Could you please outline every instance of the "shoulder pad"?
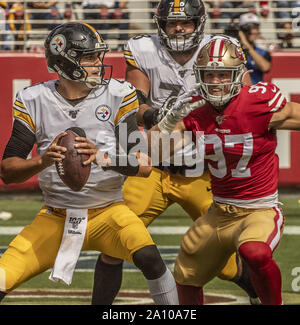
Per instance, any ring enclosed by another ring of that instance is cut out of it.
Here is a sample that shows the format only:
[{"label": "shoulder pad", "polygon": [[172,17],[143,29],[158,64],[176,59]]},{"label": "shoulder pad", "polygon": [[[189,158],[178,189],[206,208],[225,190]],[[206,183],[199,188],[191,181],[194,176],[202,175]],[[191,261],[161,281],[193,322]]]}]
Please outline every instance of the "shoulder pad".
[{"label": "shoulder pad", "polygon": [[135,87],[130,83],[126,81],[122,81],[115,79],[111,79],[110,83],[109,84],[109,90],[112,95],[118,97],[124,97],[130,93],[132,93],[134,90],[135,92]]},{"label": "shoulder pad", "polygon": [[22,96],[24,100],[31,100],[37,97],[41,94],[43,90],[41,89],[45,87],[46,82],[40,82],[42,83],[33,84],[35,85],[28,86],[18,92],[20,93],[20,96]]},{"label": "shoulder pad", "polygon": [[127,63],[132,66],[137,67],[141,69],[149,67],[158,66],[156,65],[160,63],[157,60],[157,55],[159,44],[157,35],[150,35],[141,35],[131,38],[127,43],[125,47],[124,54],[125,59]]}]

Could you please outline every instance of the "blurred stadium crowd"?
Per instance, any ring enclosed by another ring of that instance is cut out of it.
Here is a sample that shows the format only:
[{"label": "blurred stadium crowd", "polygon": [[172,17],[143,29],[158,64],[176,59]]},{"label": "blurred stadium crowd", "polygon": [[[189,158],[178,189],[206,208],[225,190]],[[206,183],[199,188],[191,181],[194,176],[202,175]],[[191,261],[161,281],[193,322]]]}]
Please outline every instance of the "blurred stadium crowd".
[{"label": "blurred stadium crowd", "polygon": [[[9,0],[0,2],[0,51],[38,51],[43,50],[43,41],[49,31],[57,25],[70,20],[83,20],[92,25],[99,30],[104,39],[108,42],[112,50],[120,50],[128,38],[141,33],[156,33],[156,27],[153,21],[153,16],[158,0],[154,1],[146,0],[142,1],[136,0],[121,1],[105,0],[89,0],[77,1],[73,0],[47,1],[18,1]],[[260,24],[260,35],[259,40],[270,51],[280,48],[300,48],[300,1],[274,1],[246,0],[242,1],[206,0],[208,23],[206,29],[206,33],[221,33],[229,26],[239,26],[239,17],[248,12],[256,14]]]}]

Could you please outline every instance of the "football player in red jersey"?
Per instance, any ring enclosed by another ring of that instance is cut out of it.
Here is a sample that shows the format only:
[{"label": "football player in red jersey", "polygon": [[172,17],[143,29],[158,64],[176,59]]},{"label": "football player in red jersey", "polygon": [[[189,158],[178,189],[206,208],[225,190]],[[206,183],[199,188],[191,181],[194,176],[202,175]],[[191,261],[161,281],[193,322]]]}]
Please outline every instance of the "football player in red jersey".
[{"label": "football player in red jersey", "polygon": [[[253,284],[262,304],[282,305],[281,288],[281,272],[272,256],[280,241],[284,222],[282,212],[278,206],[278,158],[275,152],[276,146],[276,129],[300,130],[300,104],[288,102],[278,88],[273,84],[262,82],[252,86],[243,86],[241,81],[245,62],[243,53],[236,45],[225,39],[210,41],[200,52],[194,66],[194,70],[198,84],[195,89],[180,96],[176,103],[163,120],[151,129],[148,135],[152,147],[158,145],[158,139],[174,130],[182,134],[182,140],[187,130],[191,132],[194,143],[198,144],[198,139],[204,139],[204,161],[210,171],[213,196],[213,203],[204,217],[197,219],[185,235],[182,241],[180,251],[175,263],[174,275],[178,285],[180,304],[196,304],[203,303],[203,299],[199,299],[199,293],[203,293],[202,287],[216,276],[233,252],[237,250],[249,267]],[[180,139],[179,147],[183,146]]]}]

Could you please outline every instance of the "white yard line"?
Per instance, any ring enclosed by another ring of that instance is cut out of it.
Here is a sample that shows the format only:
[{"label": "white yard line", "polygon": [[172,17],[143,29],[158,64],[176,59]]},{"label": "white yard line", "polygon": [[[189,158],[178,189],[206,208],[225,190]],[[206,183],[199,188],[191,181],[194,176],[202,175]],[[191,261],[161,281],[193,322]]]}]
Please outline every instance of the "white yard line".
[{"label": "white yard line", "polygon": [[[183,234],[187,231],[189,227],[177,226],[151,226],[148,228],[151,235],[181,235]],[[19,233],[23,228],[24,227],[15,227],[4,226],[0,227],[0,235],[15,235]],[[300,226],[285,226],[284,230],[284,234],[287,235],[300,235]]]},{"label": "white yard line", "polygon": [[[42,300],[40,299],[58,298],[66,300],[75,299],[83,299],[90,300],[92,294],[91,290],[79,289],[74,290],[70,289],[16,289],[10,293],[6,297],[8,304],[10,299],[19,300],[30,299],[28,298]],[[153,300],[149,296],[149,292],[142,290],[121,290],[114,303],[114,305],[146,305],[153,304]],[[206,291],[204,297],[212,299],[215,301],[208,303],[210,302],[205,303],[208,305],[230,305],[249,304],[249,297],[237,296],[231,294],[227,294],[217,293]],[[40,302],[42,305],[43,303],[41,300]]]}]

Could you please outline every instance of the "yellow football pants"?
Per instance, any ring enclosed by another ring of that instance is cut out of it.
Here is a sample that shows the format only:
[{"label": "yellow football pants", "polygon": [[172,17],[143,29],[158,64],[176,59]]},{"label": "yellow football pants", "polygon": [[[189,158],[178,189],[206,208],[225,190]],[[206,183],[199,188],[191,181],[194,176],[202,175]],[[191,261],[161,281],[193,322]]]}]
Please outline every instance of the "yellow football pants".
[{"label": "yellow football pants", "polygon": [[[172,204],[176,202],[187,212],[194,221],[199,217],[204,215],[212,203],[212,196],[209,173],[205,172],[200,178],[186,177],[177,174],[173,174],[153,168],[152,172],[148,178],[132,177],[128,177],[125,182],[123,188],[123,197],[127,206],[139,216],[146,226],[150,225],[154,220]],[[228,262],[220,273],[219,277],[225,280],[232,280],[237,274],[236,254],[235,253],[229,258]]]},{"label": "yellow football pants", "polygon": [[[31,224],[27,226],[16,236],[0,259],[0,291],[9,292],[34,276],[45,271],[53,266],[59,249],[64,229],[65,218],[66,214],[64,209],[58,209],[47,207],[43,207]],[[88,220],[86,232],[82,250],[96,250],[111,256],[132,262],[132,254],[143,247],[150,245],[154,245],[152,238],[141,220],[123,203],[119,202],[111,205],[102,209],[92,209],[88,210]]]}]

